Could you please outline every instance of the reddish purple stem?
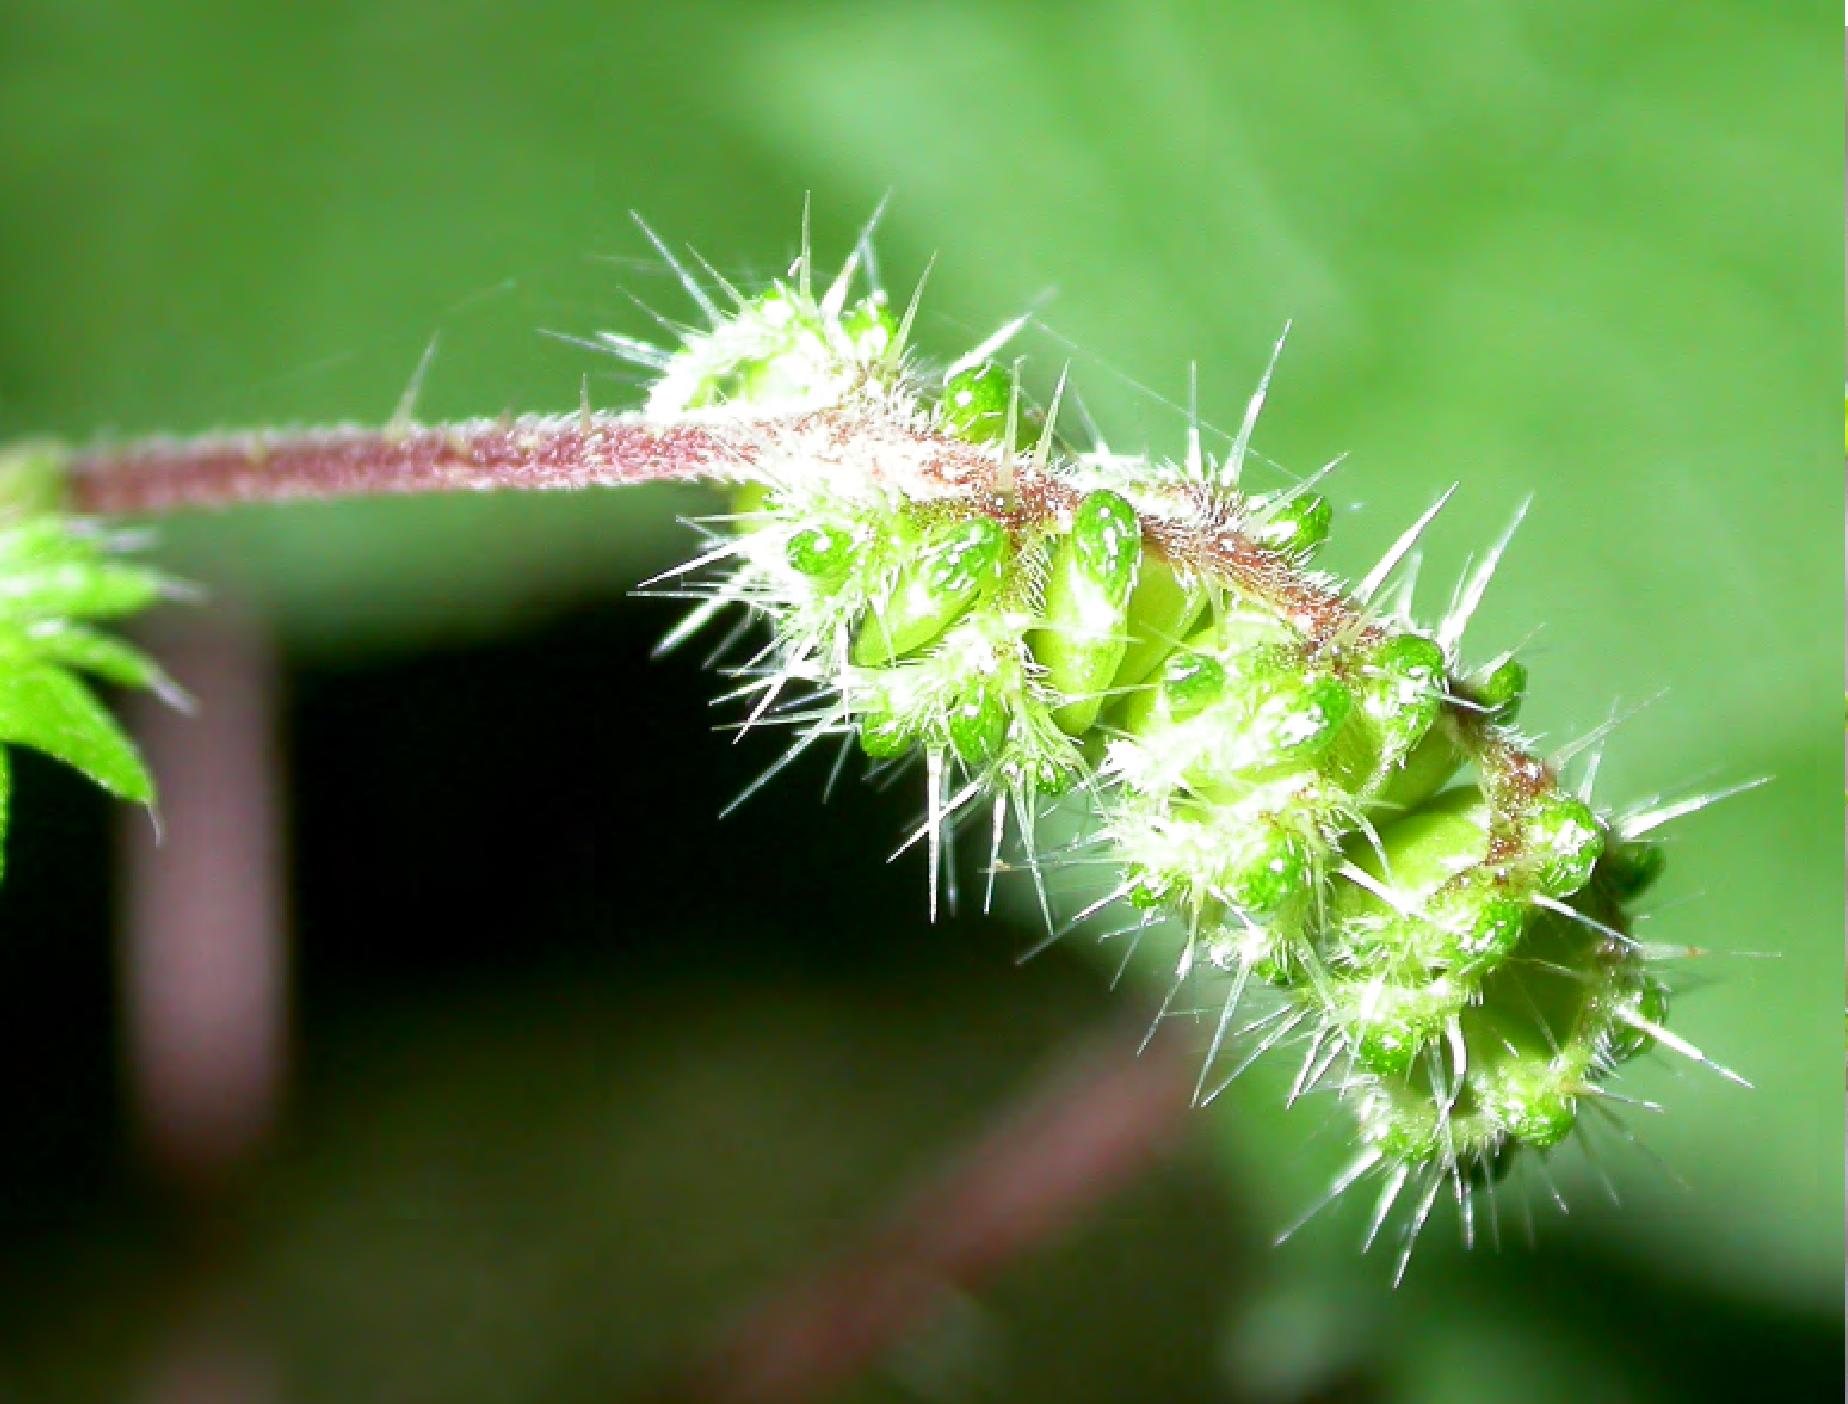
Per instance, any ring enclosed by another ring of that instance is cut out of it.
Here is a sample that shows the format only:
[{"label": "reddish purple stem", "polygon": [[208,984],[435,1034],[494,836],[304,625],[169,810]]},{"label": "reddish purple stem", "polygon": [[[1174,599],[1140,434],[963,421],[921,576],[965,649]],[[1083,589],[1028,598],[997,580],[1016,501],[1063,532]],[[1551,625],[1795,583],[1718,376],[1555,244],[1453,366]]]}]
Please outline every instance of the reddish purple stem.
[{"label": "reddish purple stem", "polygon": [[351,428],[142,441],[80,453],[69,466],[72,507],[83,513],[131,515],[243,503],[411,493],[509,489],[566,489],[723,475],[749,465],[749,440],[698,426],[655,427],[615,415],[587,415],[533,416],[384,430]]}]

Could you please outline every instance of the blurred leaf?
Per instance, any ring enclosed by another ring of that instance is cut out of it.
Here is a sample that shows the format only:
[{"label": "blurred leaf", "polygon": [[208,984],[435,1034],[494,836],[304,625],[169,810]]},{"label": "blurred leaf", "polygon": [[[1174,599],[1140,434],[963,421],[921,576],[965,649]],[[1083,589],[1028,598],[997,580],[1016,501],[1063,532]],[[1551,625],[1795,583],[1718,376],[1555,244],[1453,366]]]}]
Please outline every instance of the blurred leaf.
[{"label": "blurred leaf", "polygon": [[154,785],[134,747],[108,712],[83,684],[63,668],[11,658],[0,669],[0,741],[32,747],[72,766],[113,795],[143,804],[153,804]]}]

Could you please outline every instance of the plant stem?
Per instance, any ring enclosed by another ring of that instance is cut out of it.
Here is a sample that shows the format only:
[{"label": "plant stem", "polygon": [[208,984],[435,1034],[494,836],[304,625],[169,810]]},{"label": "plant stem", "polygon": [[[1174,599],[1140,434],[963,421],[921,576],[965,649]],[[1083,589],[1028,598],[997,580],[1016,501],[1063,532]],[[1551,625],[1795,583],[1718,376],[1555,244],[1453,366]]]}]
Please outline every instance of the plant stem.
[{"label": "plant stem", "polygon": [[435,492],[568,489],[725,475],[749,464],[749,437],[736,432],[690,426],[657,427],[623,416],[590,414],[471,420],[448,425],[252,432],[184,439],[153,439],[79,452],[68,466],[71,507],[82,513],[137,515],[255,503]]},{"label": "plant stem", "polygon": [[1163,1036],[1137,1058],[1144,1027],[1131,1020],[1078,1040],[977,1138],[961,1148],[843,1251],[771,1288],[688,1374],[652,1398],[724,1404],[763,1404],[816,1398],[843,1384],[936,1314],[954,1293],[973,1289],[1074,1222],[1160,1161],[1178,1140],[1185,1123],[1197,1064],[1187,1039]]}]

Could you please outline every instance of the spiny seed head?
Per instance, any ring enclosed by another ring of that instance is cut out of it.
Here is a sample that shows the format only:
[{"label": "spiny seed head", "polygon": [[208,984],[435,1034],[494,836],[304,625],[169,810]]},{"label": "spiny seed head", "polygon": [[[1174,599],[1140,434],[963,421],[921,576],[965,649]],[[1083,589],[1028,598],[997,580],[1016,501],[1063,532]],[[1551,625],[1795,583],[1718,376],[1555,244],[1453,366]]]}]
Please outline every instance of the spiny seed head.
[{"label": "spiny seed head", "polygon": [[[1308,1041],[1297,1089],[1332,1083],[1355,1118],[1360,1150],[1353,1177],[1382,1181],[1380,1218],[1408,1185],[1415,1227],[1448,1182],[1462,1199],[1571,1137],[1580,1105],[1619,1064],[1655,1046],[1670,1012],[1651,948],[1630,939],[1628,907],[1661,872],[1661,848],[1597,815],[1507,731],[1526,692],[1527,668],[1507,655],[1461,679],[1451,675],[1465,623],[1501,547],[1459,593],[1458,613],[1427,634],[1389,581],[1429,514],[1347,600],[1305,565],[1329,534],[1332,511],[1322,494],[1298,489],[1247,499],[1229,472],[1071,447],[1026,407],[1014,375],[990,358],[1005,333],[950,376],[926,376],[878,290],[853,298],[844,277],[816,298],[806,249],[798,278],[742,302],[666,355],[645,418],[760,416],[769,427],[751,459],[715,595],[763,611],[778,629],[776,652],[743,668],[762,713],[805,727],[800,745],[844,733],[882,763],[923,753],[931,781],[932,851],[978,803],[1032,831],[1038,806],[1081,788],[1096,821],[1076,860],[1115,865],[1110,891],[1131,908],[1134,939],[1166,930],[1177,943],[1174,985],[1229,977],[1230,995],[1270,1003],[1244,1026],[1256,1050]],[[838,691],[839,706],[816,705],[816,685]]]}]

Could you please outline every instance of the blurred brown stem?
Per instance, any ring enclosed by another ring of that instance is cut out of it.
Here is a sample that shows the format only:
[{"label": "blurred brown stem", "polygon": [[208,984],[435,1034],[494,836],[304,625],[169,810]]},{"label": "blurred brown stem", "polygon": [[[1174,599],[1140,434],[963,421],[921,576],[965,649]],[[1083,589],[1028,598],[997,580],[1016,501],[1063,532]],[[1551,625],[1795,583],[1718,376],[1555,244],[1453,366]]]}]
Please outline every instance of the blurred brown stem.
[{"label": "blurred brown stem", "polygon": [[1075,1045],[985,1132],[954,1156],[841,1255],[774,1288],[667,1397],[740,1404],[812,1399],[846,1381],[934,1314],[953,1291],[970,1289],[1053,1236],[1158,1161],[1175,1141],[1190,1103],[1197,1054],[1184,1038],[1158,1038],[1141,1057],[1134,1056],[1141,1029],[1118,1024]]}]

